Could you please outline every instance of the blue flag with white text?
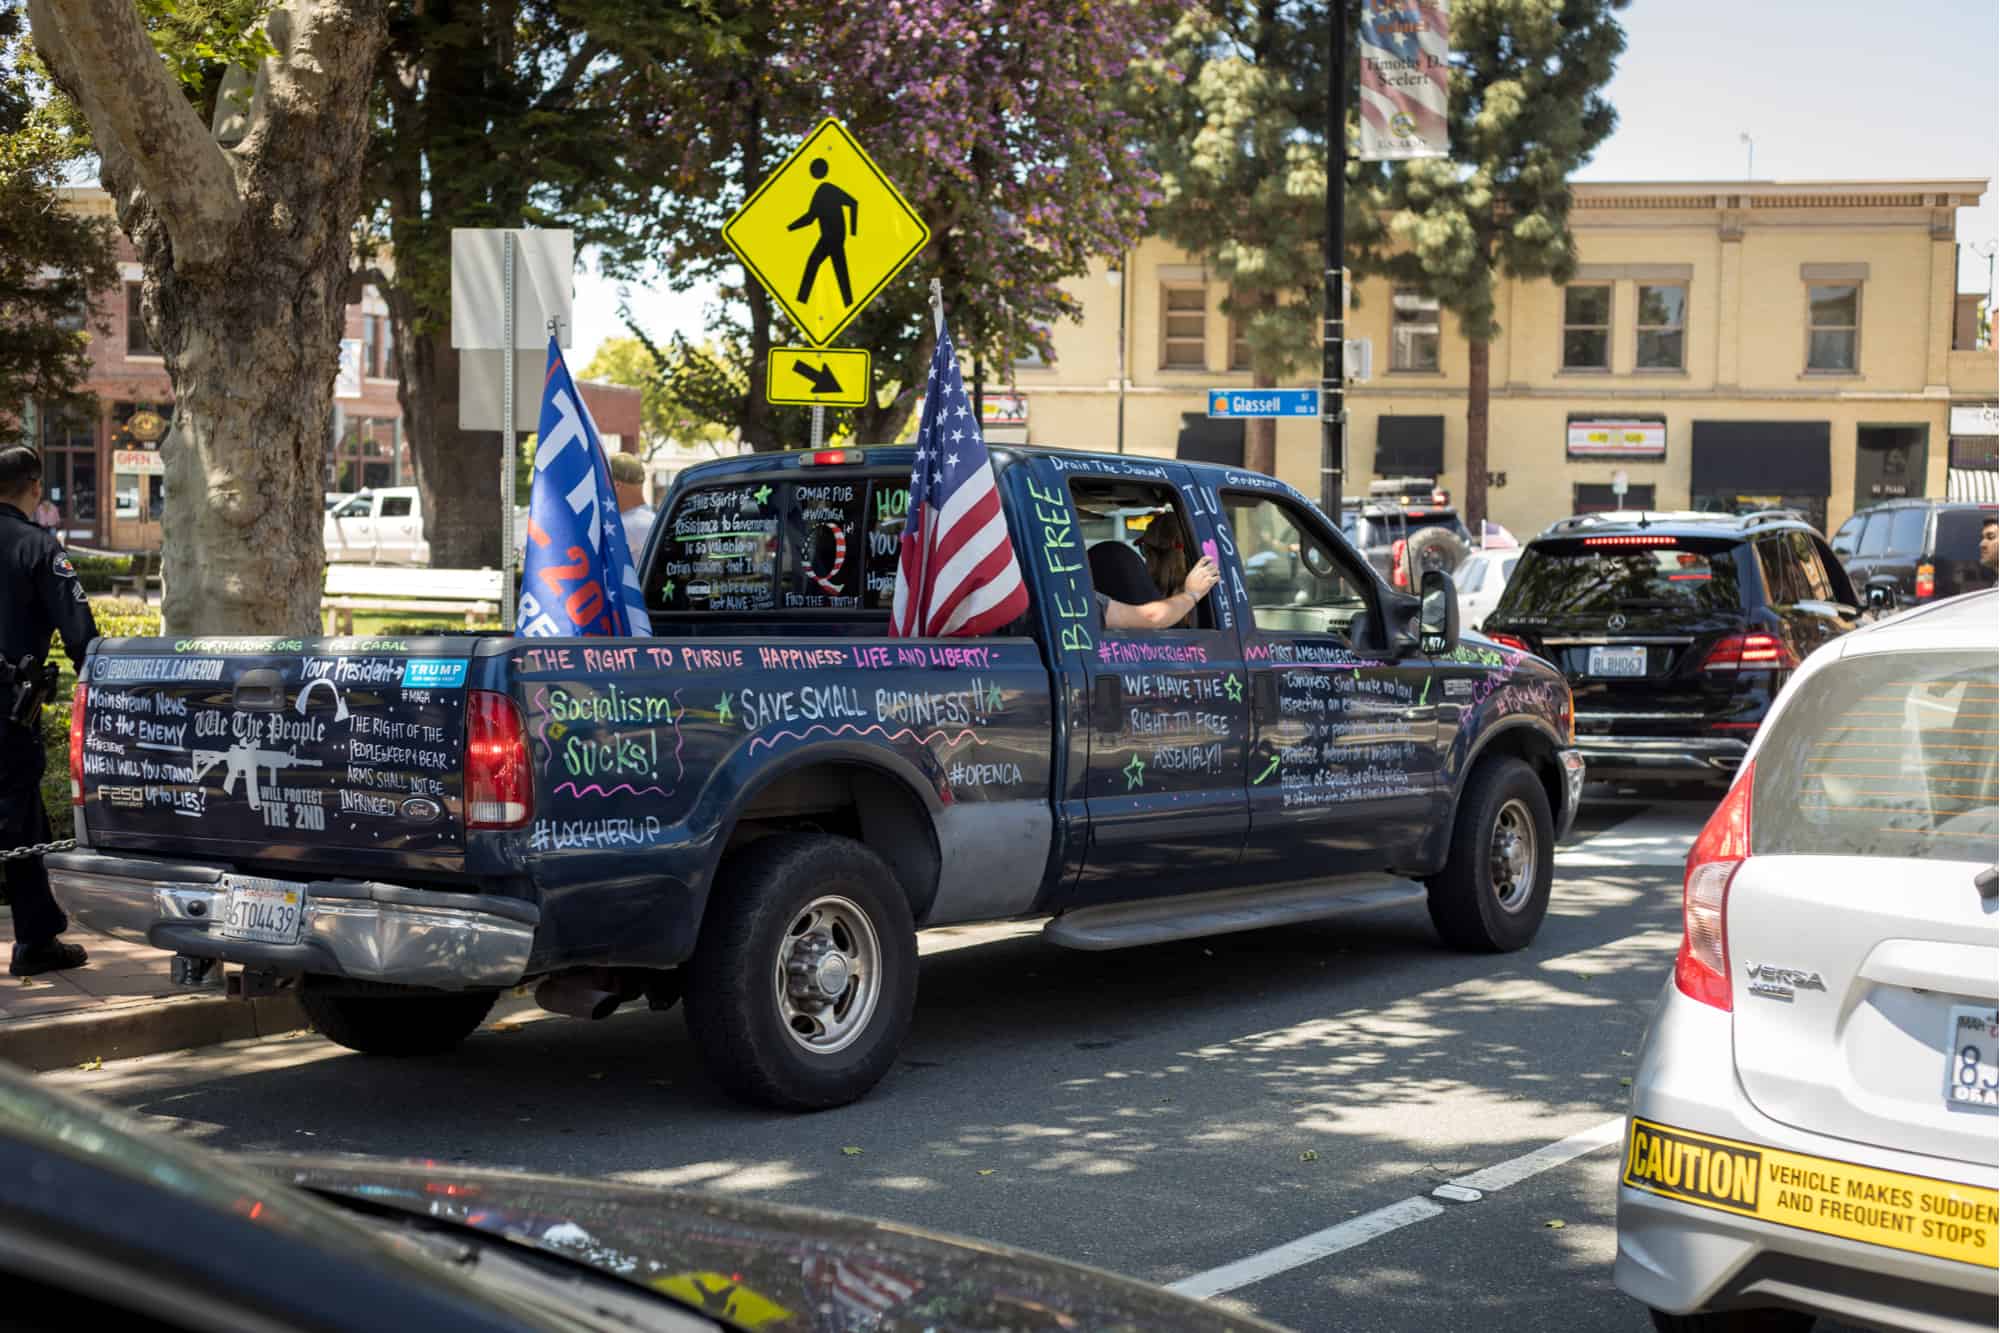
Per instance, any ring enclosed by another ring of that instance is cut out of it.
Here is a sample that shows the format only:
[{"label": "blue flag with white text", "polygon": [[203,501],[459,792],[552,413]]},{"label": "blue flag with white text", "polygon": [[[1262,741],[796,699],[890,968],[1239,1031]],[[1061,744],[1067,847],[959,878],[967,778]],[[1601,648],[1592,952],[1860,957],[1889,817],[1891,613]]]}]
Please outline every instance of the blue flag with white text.
[{"label": "blue flag with white text", "polygon": [[518,633],[530,636],[649,636],[651,632],[638,573],[625,536],[607,460],[593,421],[552,336],[533,469],[526,554],[518,610]]}]

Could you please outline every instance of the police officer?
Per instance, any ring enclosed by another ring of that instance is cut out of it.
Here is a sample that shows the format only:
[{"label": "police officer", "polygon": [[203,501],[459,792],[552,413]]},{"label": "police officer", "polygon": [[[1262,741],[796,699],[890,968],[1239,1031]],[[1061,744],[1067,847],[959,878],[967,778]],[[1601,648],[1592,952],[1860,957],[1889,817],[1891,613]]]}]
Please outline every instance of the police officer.
[{"label": "police officer", "polygon": [[[40,731],[39,696],[54,631],[59,629],[71,661],[80,668],[88,646],[98,633],[87,597],[58,538],[29,519],[41,494],[42,469],[38,453],[24,446],[0,447],[0,678],[0,755],[0,851],[51,840],[51,833],[39,786],[46,760]],[[58,939],[69,923],[53,899],[43,862],[39,857],[4,861],[4,881],[13,916],[15,942],[9,971],[17,977],[83,966],[86,950]]]}]

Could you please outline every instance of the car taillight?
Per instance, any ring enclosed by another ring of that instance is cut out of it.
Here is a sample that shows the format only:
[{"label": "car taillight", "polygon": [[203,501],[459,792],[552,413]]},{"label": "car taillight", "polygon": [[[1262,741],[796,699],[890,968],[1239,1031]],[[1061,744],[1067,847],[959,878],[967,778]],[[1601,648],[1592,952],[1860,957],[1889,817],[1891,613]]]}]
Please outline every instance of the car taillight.
[{"label": "car taillight", "polygon": [[1486,636],[1494,642],[1508,648],[1525,653],[1533,652],[1525,640],[1513,635],[1496,632],[1486,632]]},{"label": "car taillight", "polygon": [[1690,998],[1725,1011],[1733,1009],[1724,933],[1728,890],[1736,872],[1750,856],[1751,811],[1755,763],[1745,766],[1730,790],[1704,826],[1689,852],[1684,881],[1684,933],[1674,968],[1675,986]]},{"label": "car taillight", "polygon": [[1792,669],[1799,665],[1799,660],[1787,642],[1776,636],[1762,631],[1730,635],[1718,641],[1710,650],[1702,665],[1703,671],[1722,671]]},{"label": "car taillight", "polygon": [[72,805],[83,805],[84,749],[85,725],[88,692],[87,685],[80,682],[74,688],[69,731],[68,758]]},{"label": "car taillight", "polygon": [[1405,556],[1407,548],[1407,539],[1398,539],[1393,543],[1391,551],[1392,585],[1399,588],[1406,588],[1410,585],[1405,565]]},{"label": "car taillight", "polygon": [[1925,563],[1918,566],[1915,578],[1915,596],[1920,599],[1932,597],[1936,593],[1935,572],[1933,564]]},{"label": "car taillight", "polygon": [[524,722],[514,702],[505,695],[488,691],[468,691],[464,783],[466,826],[470,829],[506,829],[524,827],[533,815],[533,790]]}]

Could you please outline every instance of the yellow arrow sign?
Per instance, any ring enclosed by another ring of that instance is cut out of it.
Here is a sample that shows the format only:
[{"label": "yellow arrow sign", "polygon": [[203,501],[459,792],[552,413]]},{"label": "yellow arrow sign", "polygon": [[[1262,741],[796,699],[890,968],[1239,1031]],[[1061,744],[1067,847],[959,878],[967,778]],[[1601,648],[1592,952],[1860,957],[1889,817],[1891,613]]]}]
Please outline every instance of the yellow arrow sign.
[{"label": "yellow arrow sign", "polygon": [[772,348],[767,361],[767,400],[774,404],[812,406],[858,407],[866,405],[870,397],[872,353],[858,349],[819,349],[787,346]]},{"label": "yellow arrow sign", "polygon": [[818,347],[827,345],[928,242],[930,230],[839,122],[829,117],[766,179],[723,226],[724,239],[780,305],[806,340]]}]

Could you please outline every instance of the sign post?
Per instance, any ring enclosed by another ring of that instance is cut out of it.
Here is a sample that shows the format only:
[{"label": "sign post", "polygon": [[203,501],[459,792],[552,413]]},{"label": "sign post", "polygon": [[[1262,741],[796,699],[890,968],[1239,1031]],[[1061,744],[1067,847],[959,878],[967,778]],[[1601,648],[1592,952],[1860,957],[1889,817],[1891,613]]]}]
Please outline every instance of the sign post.
[{"label": "sign post", "polygon": [[1611,482],[1611,489],[1614,497],[1621,505],[1629,489],[1629,475],[1625,469],[1621,468],[1613,472]]}]

